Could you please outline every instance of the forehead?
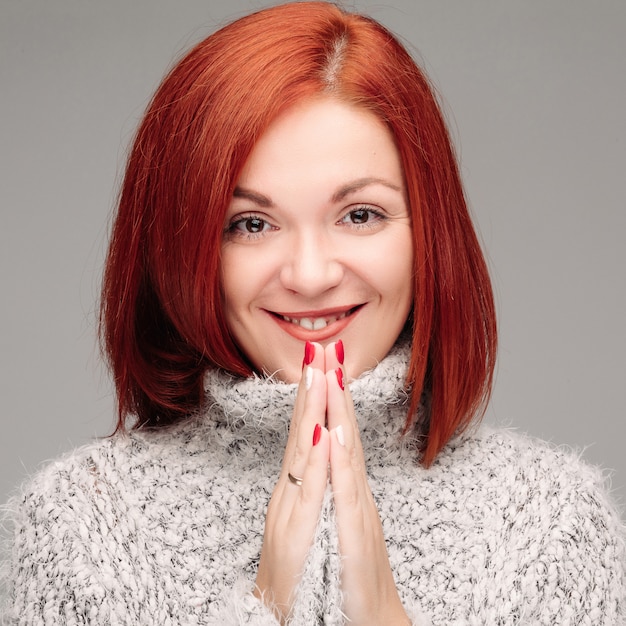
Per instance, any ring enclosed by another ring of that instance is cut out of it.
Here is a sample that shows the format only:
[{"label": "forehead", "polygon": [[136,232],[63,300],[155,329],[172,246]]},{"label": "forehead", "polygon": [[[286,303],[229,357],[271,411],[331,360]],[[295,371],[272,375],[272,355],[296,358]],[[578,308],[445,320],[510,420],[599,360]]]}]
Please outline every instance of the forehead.
[{"label": "forehead", "polygon": [[260,138],[251,153],[243,169],[238,183],[243,186],[263,185],[269,187],[299,184],[311,188],[318,182],[338,186],[348,181],[370,177],[385,179],[398,187],[403,187],[403,176],[400,158],[390,131],[375,115],[364,109],[349,105],[332,98],[323,98],[304,102],[289,109],[277,118]]}]

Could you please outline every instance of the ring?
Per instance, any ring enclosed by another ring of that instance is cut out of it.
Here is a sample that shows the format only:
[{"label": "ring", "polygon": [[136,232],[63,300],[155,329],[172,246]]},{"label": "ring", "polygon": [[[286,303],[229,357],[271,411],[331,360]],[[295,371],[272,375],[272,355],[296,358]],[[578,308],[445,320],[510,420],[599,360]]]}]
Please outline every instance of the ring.
[{"label": "ring", "polygon": [[299,487],[302,485],[302,480],[304,479],[297,477],[293,476],[289,471],[288,473],[288,478],[291,483]]}]

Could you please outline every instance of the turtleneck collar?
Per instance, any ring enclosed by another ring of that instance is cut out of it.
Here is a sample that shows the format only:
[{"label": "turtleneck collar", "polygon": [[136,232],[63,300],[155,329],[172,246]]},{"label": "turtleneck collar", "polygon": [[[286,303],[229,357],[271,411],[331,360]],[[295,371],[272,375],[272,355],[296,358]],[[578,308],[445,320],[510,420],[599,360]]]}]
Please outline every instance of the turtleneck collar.
[{"label": "turtleneck collar", "polygon": [[[226,429],[238,439],[250,442],[261,439],[271,446],[270,441],[278,441],[284,446],[296,396],[297,384],[288,384],[269,377],[254,376],[243,379],[219,370],[210,370],[205,376],[204,385],[207,398],[207,412],[205,417],[220,429]],[[406,448],[414,442],[401,435],[407,415],[409,395],[405,385],[411,346],[405,341],[400,341],[376,367],[350,382],[350,390],[354,403],[364,449],[368,458],[376,450],[389,454],[393,449]]]}]

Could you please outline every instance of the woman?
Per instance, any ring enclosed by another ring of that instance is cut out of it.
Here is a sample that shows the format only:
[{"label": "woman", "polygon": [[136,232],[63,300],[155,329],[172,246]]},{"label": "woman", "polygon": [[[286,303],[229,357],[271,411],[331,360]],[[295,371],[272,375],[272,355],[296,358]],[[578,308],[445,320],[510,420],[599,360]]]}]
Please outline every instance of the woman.
[{"label": "woman", "polygon": [[119,404],[118,432],[111,438],[80,449],[36,475],[14,506],[15,527],[8,623],[177,624],[519,624],[616,624],[624,617],[624,544],[619,518],[606,497],[599,474],[573,456],[512,433],[467,427],[481,415],[490,392],[496,347],[494,307],[486,267],[469,218],[452,149],[442,117],[426,79],[397,41],[379,23],[323,3],[306,2],[270,8],[232,23],[198,45],[164,79],[141,124],[128,163],[106,267],[102,303],[103,342],[115,379]]}]

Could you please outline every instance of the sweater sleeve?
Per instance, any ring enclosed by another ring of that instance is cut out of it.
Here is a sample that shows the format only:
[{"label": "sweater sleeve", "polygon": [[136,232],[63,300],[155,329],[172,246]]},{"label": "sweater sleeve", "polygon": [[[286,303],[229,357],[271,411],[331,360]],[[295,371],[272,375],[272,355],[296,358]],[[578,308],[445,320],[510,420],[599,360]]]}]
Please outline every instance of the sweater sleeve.
[{"label": "sweater sleeve", "polygon": [[252,583],[243,579],[223,585],[218,597],[209,602],[200,592],[207,584],[208,572],[202,572],[203,584],[196,587],[192,575],[182,591],[177,586],[177,576],[154,572],[154,568],[144,566],[144,558],[133,541],[133,527],[142,522],[128,517],[122,519],[106,492],[106,482],[82,463],[71,466],[60,464],[39,474],[22,494],[13,498],[5,508],[4,527],[10,536],[3,561],[5,590],[2,624],[13,626],[66,624],[115,625],[157,624],[164,625],[192,624],[218,626],[278,626],[275,617],[252,593]]}]

